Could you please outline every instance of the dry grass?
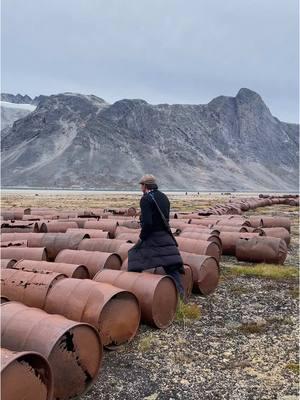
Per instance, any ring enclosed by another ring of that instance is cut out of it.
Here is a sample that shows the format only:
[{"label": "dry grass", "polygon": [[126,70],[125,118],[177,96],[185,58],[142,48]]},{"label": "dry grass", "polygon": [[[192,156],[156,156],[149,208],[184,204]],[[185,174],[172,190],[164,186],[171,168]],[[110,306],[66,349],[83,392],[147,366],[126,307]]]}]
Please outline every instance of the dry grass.
[{"label": "dry grass", "polygon": [[294,280],[298,279],[299,270],[296,267],[272,264],[267,264],[261,263],[263,264],[249,265],[236,265],[225,268],[225,272],[226,276],[244,276],[249,277],[264,278],[278,280],[290,279]]},{"label": "dry grass", "polygon": [[179,300],[176,312],[176,321],[181,321],[185,322],[188,320],[197,320],[201,317],[201,312],[199,306],[195,304],[186,304],[180,300]]},{"label": "dry grass", "polygon": [[299,363],[291,363],[287,364],[286,368],[288,369],[294,373],[298,375],[299,375]]}]

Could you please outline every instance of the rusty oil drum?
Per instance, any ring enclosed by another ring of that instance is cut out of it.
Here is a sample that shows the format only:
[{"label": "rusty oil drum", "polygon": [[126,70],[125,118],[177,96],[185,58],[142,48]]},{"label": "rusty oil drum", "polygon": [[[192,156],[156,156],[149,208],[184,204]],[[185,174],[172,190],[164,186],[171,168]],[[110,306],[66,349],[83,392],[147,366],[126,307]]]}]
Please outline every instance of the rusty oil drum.
[{"label": "rusty oil drum", "polygon": [[59,280],[66,278],[65,275],[57,273],[43,273],[28,272],[16,269],[3,269],[1,272],[1,295],[12,301],[19,301],[31,307],[43,308],[45,304],[46,298],[49,291]]},{"label": "rusty oil drum", "polygon": [[51,272],[60,273],[66,275],[67,277],[81,279],[89,279],[90,275],[88,270],[86,266],[78,264],[59,263],[55,262],[38,261],[24,260],[20,260],[14,264],[12,268],[29,272],[46,272],[44,271]]},{"label": "rusty oil drum", "polygon": [[69,278],[61,281],[61,284],[57,284],[52,288],[47,297],[45,309],[48,313],[55,313],[63,315],[67,318],[75,320],[89,323],[95,327],[100,333],[103,345],[107,347],[115,346],[129,342],[135,336],[139,326],[141,313],[138,301],[135,295],[130,292],[116,287],[109,284],[94,282],[96,281],[73,279]]},{"label": "rusty oil drum", "polygon": [[141,307],[141,315],[142,321],[159,328],[166,328],[171,324],[175,316],[177,304],[177,290],[175,284],[171,278],[167,276],[123,271],[103,270],[97,274],[94,278],[95,281],[109,283],[117,286],[134,293],[138,299]]},{"label": "rusty oil drum", "polygon": [[233,255],[233,257],[236,253],[236,244],[238,239],[241,238],[252,238],[260,236],[260,232],[255,233],[241,232],[221,232],[220,234],[220,238],[222,242],[222,254],[225,255]]},{"label": "rusty oil drum", "polygon": [[76,233],[78,232],[83,233],[89,235],[90,238],[107,238],[108,240],[109,234],[109,233],[104,231],[95,229],[73,228],[68,228],[66,232],[69,233]]},{"label": "rusty oil drum", "polygon": [[115,253],[119,248],[119,247],[124,244],[129,242],[126,240],[110,239],[102,238],[93,238],[89,239],[85,239],[81,241],[78,247],[78,250],[95,251],[97,251],[109,253]]},{"label": "rusty oil drum", "polygon": [[222,253],[222,248],[219,247],[219,245],[213,242],[208,241],[185,238],[177,237],[176,240],[178,244],[178,247],[180,251],[189,252],[194,254],[198,254],[211,256],[215,258],[219,261],[221,253]]},{"label": "rusty oil drum", "polygon": [[287,246],[284,240],[279,238],[263,236],[250,239],[245,238],[243,239],[238,239],[236,245],[236,256],[239,261],[260,262],[280,264],[283,264],[287,256]]},{"label": "rusty oil drum", "polygon": [[1,338],[2,346],[13,351],[35,351],[43,355],[48,361],[52,370],[54,386],[54,399],[66,400],[82,395],[94,382],[99,374],[103,352],[100,338],[98,332],[90,325],[69,320],[59,315],[50,315],[39,309],[28,307],[20,303],[14,302],[9,302],[1,305]]},{"label": "rusty oil drum", "polygon": [[52,400],[53,390],[53,382],[51,369],[47,360],[40,354],[32,351],[16,352],[3,348],[0,349],[1,359],[1,399],[6,400]]},{"label": "rusty oil drum", "polygon": [[69,263],[73,264],[77,262],[87,267],[87,268],[92,279],[95,275],[97,273],[103,269],[113,269],[120,270],[121,266],[121,259],[119,255],[112,253],[108,253],[96,251],[74,250],[63,250],[56,256],[55,262]]},{"label": "rusty oil drum", "polygon": [[18,260],[23,259],[27,259],[39,261],[46,261],[48,258],[46,249],[42,247],[33,248],[25,247],[8,247],[6,248],[1,248],[1,257],[5,259],[14,259]]},{"label": "rusty oil drum", "polygon": [[208,295],[213,293],[216,289],[218,285],[220,275],[218,261],[213,257],[183,252],[180,252],[184,263],[190,266],[192,270],[193,282],[193,290],[195,293],[199,293],[203,295]]}]

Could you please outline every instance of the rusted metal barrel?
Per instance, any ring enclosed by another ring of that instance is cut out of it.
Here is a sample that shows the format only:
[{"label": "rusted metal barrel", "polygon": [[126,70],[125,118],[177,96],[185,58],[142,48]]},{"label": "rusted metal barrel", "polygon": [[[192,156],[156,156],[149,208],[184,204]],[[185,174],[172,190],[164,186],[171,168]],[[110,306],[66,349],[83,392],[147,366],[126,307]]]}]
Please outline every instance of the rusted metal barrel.
[{"label": "rusted metal barrel", "polygon": [[212,225],[216,224],[221,220],[218,218],[203,218],[201,219],[194,219],[190,220],[190,224],[193,225],[205,226],[208,227]]},{"label": "rusted metal barrel", "polygon": [[81,241],[78,247],[78,250],[94,251],[98,251],[110,253],[116,252],[119,248],[122,245],[129,242],[127,240],[109,239],[96,238],[94,239],[85,239]]},{"label": "rusted metal barrel", "polygon": [[239,261],[262,262],[268,263],[283,264],[287,256],[287,246],[284,240],[279,238],[271,237],[258,237],[250,239],[245,238],[237,240],[236,247],[236,256]]},{"label": "rusted metal barrel", "polygon": [[137,220],[119,220],[119,219],[117,220],[119,225],[120,226],[132,229],[140,229],[140,222]]},{"label": "rusted metal barrel", "polygon": [[289,231],[285,228],[280,227],[276,228],[259,228],[254,231],[262,231],[265,236],[275,237],[283,239],[286,242],[287,246],[290,244],[290,236]]},{"label": "rusted metal barrel", "polygon": [[56,257],[55,262],[64,263],[71,263],[69,264],[79,263],[86,266],[89,272],[91,278],[93,278],[95,275],[97,273],[103,269],[111,269],[120,270],[121,266],[121,258],[117,254],[113,253],[109,253],[96,251],[74,250],[66,250],[61,251]]},{"label": "rusted metal barrel", "polygon": [[248,232],[248,228],[247,226],[235,225],[218,225],[220,224],[213,226],[211,229],[215,228],[219,230],[219,232]]},{"label": "rusted metal barrel", "polygon": [[173,220],[169,220],[169,224],[171,228],[180,229],[182,230],[189,225],[189,223],[182,220],[175,219]]},{"label": "rusted metal barrel", "polygon": [[116,230],[115,237],[116,235],[116,239],[118,235],[122,233],[134,233],[138,234],[140,233],[140,229],[138,229],[134,228],[121,225],[119,225]]},{"label": "rusted metal barrel", "polygon": [[141,308],[141,317],[143,322],[153,325],[159,328],[165,328],[171,324],[175,316],[177,304],[177,290],[175,284],[171,278],[167,276],[122,271],[104,270],[97,274],[94,278],[95,281],[108,283],[124,289],[130,291],[135,294],[139,301]]},{"label": "rusted metal barrel", "polygon": [[59,220],[57,221],[55,221],[47,223],[42,223],[40,227],[39,232],[44,233],[64,233],[70,228],[78,228],[78,224],[75,222],[59,222]]},{"label": "rusted metal barrel", "polygon": [[209,234],[214,235],[218,235],[220,234],[220,230],[216,228],[213,228],[201,227],[197,225],[193,226],[194,225],[187,225],[181,229],[179,228],[181,231],[182,232],[192,232]]},{"label": "rusted metal barrel", "polygon": [[6,297],[11,301],[19,301],[31,307],[43,308],[45,303],[46,298],[49,291],[58,281],[66,277],[65,275],[58,273],[36,273],[13,269],[3,269],[1,272],[1,294]]},{"label": "rusted metal barrel", "polygon": [[50,315],[39,309],[28,307],[20,303],[14,302],[9,302],[1,305],[1,336],[2,346],[10,350],[17,351],[23,351],[27,350],[39,352],[47,359],[52,369],[54,386],[54,399],[67,400],[82,395],[93,383],[96,379],[99,373],[102,357],[102,346],[100,338],[95,328],[88,324],[75,322],[67,319],[59,315]]},{"label": "rusted metal barrel", "polygon": [[0,242],[0,246],[3,247],[27,247],[28,245],[27,240],[19,240],[15,241],[5,241],[7,242],[2,241]]},{"label": "rusted metal barrel", "polygon": [[42,247],[35,248],[21,247],[22,248],[16,247],[9,247],[5,248],[1,248],[1,257],[5,258],[6,259],[14,259],[18,260],[23,259],[35,260],[40,261],[44,260],[45,262],[48,258],[46,249]]},{"label": "rusted metal barrel", "polygon": [[262,227],[265,228],[269,228],[282,227],[289,231],[290,233],[291,229],[291,221],[289,218],[285,217],[270,217],[262,216],[262,220],[263,222]]},{"label": "rusted metal barrel", "polygon": [[236,244],[238,239],[241,238],[252,238],[260,236],[260,233],[256,233],[238,232],[221,232],[220,234],[220,238],[222,242],[222,254],[225,255],[232,255],[234,256],[236,252]]},{"label": "rusted metal barrel", "polygon": [[81,279],[89,279],[90,275],[88,270],[86,266],[78,264],[59,263],[55,262],[37,261],[25,260],[21,260],[12,266],[12,268],[29,272],[46,272],[44,271],[59,273],[66,275],[67,277]]},{"label": "rusted metal barrel", "polygon": [[92,324],[100,333],[103,345],[108,347],[123,344],[131,340],[135,335],[138,329],[140,321],[140,308],[136,296],[128,291],[118,288],[109,284],[101,283],[89,280],[67,279],[58,283],[52,288],[47,297],[45,310],[51,314],[56,313],[63,315],[67,318]]},{"label": "rusted metal barrel", "polygon": [[22,220],[23,216],[26,215],[30,214],[30,208],[19,208],[15,207],[13,208],[6,209],[2,208],[1,211],[1,215],[5,221],[5,219],[12,220]]},{"label": "rusted metal barrel", "polygon": [[1,269],[4,268],[12,268],[12,267],[17,261],[18,260],[12,259],[5,259],[1,258]]},{"label": "rusted metal barrel", "polygon": [[[182,286],[184,290],[184,300],[187,301],[190,297],[192,292],[193,284],[193,279],[192,270],[190,266],[184,264],[184,268],[185,274],[180,274],[180,279]],[[159,267],[157,268],[149,269],[142,272],[145,273],[150,273],[162,275],[167,275],[163,267]]]},{"label": "rusted metal barrel", "polygon": [[113,238],[114,238],[117,226],[118,226],[118,222],[113,220],[105,219],[106,220],[92,221],[86,221],[84,224],[84,228],[87,229],[101,229],[101,230],[109,232],[110,237]]},{"label": "rusted metal barrel", "polygon": [[190,266],[192,270],[193,282],[193,290],[195,293],[199,293],[203,295],[208,295],[213,293],[216,289],[218,285],[220,275],[218,261],[213,257],[195,254],[183,252],[181,252],[182,260],[183,258],[184,263]]},{"label": "rusted metal barrel", "polygon": [[2,220],[1,225],[1,233],[14,233],[21,232],[19,233],[26,232],[33,232],[34,228],[34,222],[20,221],[13,222],[7,221],[3,222]]},{"label": "rusted metal barrel", "polygon": [[211,242],[202,240],[198,240],[178,237],[176,238],[180,251],[183,251],[192,253],[197,254],[208,255],[214,257],[219,261],[222,250],[216,243]]},{"label": "rusted metal barrel", "polygon": [[180,235],[180,237],[193,239],[198,240],[200,239],[201,240],[213,242],[217,244],[220,248],[222,248],[222,244],[219,235],[208,234],[206,233],[193,232],[185,231],[187,232],[182,232]]},{"label": "rusted metal barrel", "polygon": [[[74,232],[76,233],[35,233],[13,234],[2,234],[0,239],[4,241],[11,240],[16,240],[23,239],[27,240],[28,247],[45,247],[47,251],[48,258],[53,261],[60,250],[67,249],[77,249],[80,242],[84,239],[89,237],[87,234]],[[25,259],[27,258],[29,257],[21,257]]]},{"label": "rusted metal barrel", "polygon": [[129,241],[133,243],[137,243],[139,239],[139,233],[136,233],[124,232],[116,235],[116,239],[121,240]]},{"label": "rusted metal barrel", "polygon": [[6,400],[22,400],[26,399],[43,400],[52,400],[53,390],[53,382],[51,369],[47,360],[40,354],[32,351],[24,352],[16,352],[3,348],[0,349],[1,363],[1,399]]},{"label": "rusted metal barrel", "polygon": [[228,227],[231,226],[236,227],[251,226],[251,224],[249,220],[246,220],[242,218],[229,218],[231,219],[224,220],[222,219],[216,223],[216,227],[221,229],[222,226]]},{"label": "rusted metal barrel", "polygon": [[90,238],[104,238],[108,239],[109,237],[109,233],[101,230],[95,229],[89,229],[79,228],[75,229],[71,228],[68,228],[66,232],[69,233],[74,233],[78,232],[86,234],[88,234]]}]

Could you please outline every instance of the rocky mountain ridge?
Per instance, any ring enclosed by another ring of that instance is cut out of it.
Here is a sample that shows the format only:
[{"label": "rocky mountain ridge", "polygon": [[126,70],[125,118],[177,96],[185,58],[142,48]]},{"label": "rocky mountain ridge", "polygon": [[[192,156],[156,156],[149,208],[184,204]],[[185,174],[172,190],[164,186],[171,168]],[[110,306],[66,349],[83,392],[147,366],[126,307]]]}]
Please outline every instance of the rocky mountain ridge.
[{"label": "rocky mountain ridge", "polygon": [[33,100],[37,105],[35,111],[14,122],[13,127],[2,130],[2,186],[54,187],[74,187],[106,189],[136,189],[139,177],[147,171],[156,175],[162,188],[172,190],[283,190],[298,190],[298,167],[299,125],[282,122],[275,118],[258,94],[248,89],[241,89],[235,97],[219,96],[206,105],[170,105],[166,104],[152,105],[141,99],[124,99],[111,104],[96,96],[69,93],[47,96],[39,96]]}]

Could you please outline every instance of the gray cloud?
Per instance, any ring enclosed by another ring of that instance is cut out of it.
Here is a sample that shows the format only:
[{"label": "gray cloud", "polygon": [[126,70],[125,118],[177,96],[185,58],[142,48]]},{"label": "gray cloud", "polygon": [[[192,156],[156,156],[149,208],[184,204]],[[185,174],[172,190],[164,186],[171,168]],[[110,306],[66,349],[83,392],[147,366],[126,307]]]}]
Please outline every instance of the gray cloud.
[{"label": "gray cloud", "polygon": [[123,98],[142,98],[152,103],[206,103],[220,94],[234,96],[241,87],[247,87],[258,92],[262,96],[274,115],[285,121],[298,122],[299,94],[298,62],[299,58],[298,22],[298,0],[290,0],[105,0],[2,0],[2,91],[34,95],[71,91],[96,94],[110,102]]}]

